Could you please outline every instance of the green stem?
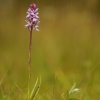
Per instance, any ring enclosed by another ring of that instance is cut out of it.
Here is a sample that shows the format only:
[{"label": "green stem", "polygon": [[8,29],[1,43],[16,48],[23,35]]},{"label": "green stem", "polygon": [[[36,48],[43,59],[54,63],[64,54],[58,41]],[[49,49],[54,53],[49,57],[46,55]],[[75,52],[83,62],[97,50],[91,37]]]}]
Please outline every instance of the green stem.
[{"label": "green stem", "polygon": [[29,100],[30,90],[30,85],[31,73],[31,56],[32,44],[32,30],[33,28],[31,26],[30,35],[29,48],[29,58],[28,65],[29,63],[28,70],[28,100]]}]

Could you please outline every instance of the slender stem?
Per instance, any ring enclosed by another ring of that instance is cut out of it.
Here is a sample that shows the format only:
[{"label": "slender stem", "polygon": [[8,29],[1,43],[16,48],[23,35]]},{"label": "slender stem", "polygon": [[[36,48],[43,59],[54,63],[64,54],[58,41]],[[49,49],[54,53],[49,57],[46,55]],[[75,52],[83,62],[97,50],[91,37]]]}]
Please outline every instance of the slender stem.
[{"label": "slender stem", "polygon": [[29,100],[30,89],[30,85],[31,73],[31,56],[32,44],[32,30],[33,28],[31,26],[30,34],[29,47],[29,58],[28,65],[29,63],[28,70],[28,100]]},{"label": "slender stem", "polygon": [[56,79],[56,75],[54,75],[53,84],[53,89],[52,100],[56,99],[55,98],[55,91]]}]

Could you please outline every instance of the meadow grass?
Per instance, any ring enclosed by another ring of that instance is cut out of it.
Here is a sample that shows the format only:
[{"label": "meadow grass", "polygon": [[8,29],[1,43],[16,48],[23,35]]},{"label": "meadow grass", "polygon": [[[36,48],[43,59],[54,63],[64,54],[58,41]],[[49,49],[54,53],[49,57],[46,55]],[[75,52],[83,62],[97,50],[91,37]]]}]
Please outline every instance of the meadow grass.
[{"label": "meadow grass", "polygon": [[[32,100],[35,95],[35,100],[75,100],[74,98],[81,100],[99,100],[100,98],[100,61],[100,31],[99,27],[100,23],[98,22],[97,18],[86,11],[82,12],[79,12],[75,9],[65,10],[67,8],[63,8],[64,12],[56,9],[56,8],[45,7],[45,8],[41,9],[41,24],[39,33],[33,33],[33,37],[32,62],[32,67],[31,72],[32,74],[30,82],[30,89],[34,91],[31,96]],[[28,63],[27,65],[28,51],[28,40],[29,34],[23,28],[24,23],[23,19],[25,15],[23,13],[24,9],[23,7],[20,13],[16,18],[13,14],[12,17],[8,17],[6,22],[1,21],[0,30],[1,28],[0,45],[0,100],[26,100],[27,96],[27,82],[28,78],[27,73],[28,73],[27,69]],[[69,92],[75,82],[76,84],[76,88],[80,88],[80,92],[74,93],[69,96]],[[37,85],[37,76],[41,76],[43,78],[40,86],[40,82],[35,89],[33,88],[36,83]],[[63,16],[59,19],[59,13]],[[3,16],[3,20],[7,19]],[[39,92],[38,90],[39,87]]]}]

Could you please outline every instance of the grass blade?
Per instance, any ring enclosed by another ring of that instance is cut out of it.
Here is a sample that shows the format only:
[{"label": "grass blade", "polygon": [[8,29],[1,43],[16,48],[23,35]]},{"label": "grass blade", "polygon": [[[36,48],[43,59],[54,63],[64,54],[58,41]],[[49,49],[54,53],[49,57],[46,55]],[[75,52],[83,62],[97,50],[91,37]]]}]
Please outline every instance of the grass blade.
[{"label": "grass blade", "polygon": [[[39,91],[41,82],[41,78],[40,77],[40,81],[39,81],[38,77],[36,81],[33,89],[30,96],[30,100],[34,100]],[[39,83],[39,86],[38,84]]]}]

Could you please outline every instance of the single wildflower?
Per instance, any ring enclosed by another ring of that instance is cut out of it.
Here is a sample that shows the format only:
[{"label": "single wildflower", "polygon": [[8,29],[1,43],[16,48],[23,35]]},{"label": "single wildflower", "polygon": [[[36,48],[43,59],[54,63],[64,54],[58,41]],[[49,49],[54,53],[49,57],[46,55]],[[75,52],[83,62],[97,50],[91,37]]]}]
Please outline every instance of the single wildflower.
[{"label": "single wildflower", "polygon": [[30,86],[31,72],[31,58],[32,44],[32,34],[33,30],[39,31],[38,26],[39,28],[39,21],[40,23],[39,18],[38,13],[39,15],[38,10],[38,8],[36,4],[34,3],[30,5],[26,13],[27,13],[26,18],[26,20],[25,20],[27,24],[26,23],[25,27],[28,28],[30,34],[29,47],[29,59],[28,64],[29,62],[28,73],[29,71],[28,76],[28,100],[29,100],[30,96],[29,97],[30,91]]},{"label": "single wildflower", "polygon": [[37,5],[34,3],[30,5],[27,12],[25,13],[27,13],[26,18],[26,20],[25,20],[27,24],[25,25],[26,29],[27,27],[29,31],[30,31],[34,30],[39,31],[38,26],[39,28],[39,21],[40,23],[39,18],[38,14],[39,14]]}]

